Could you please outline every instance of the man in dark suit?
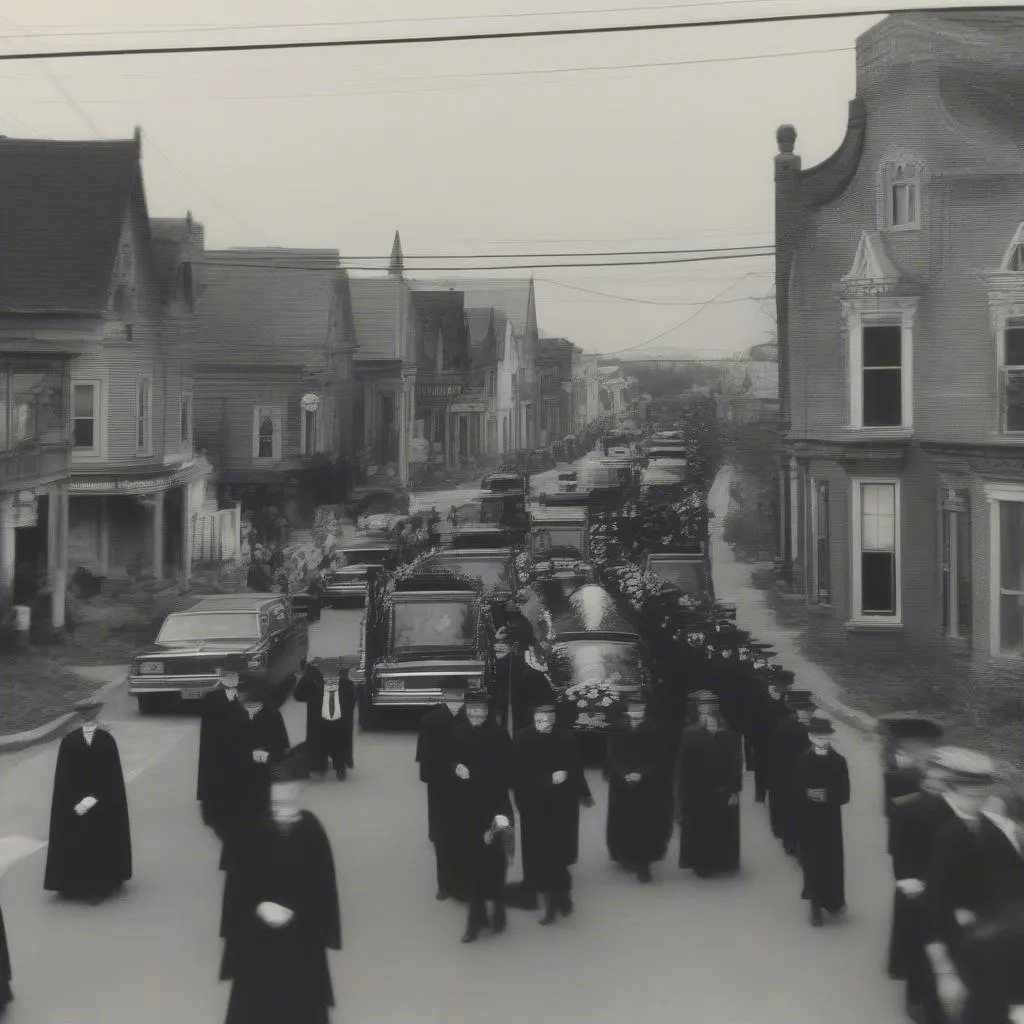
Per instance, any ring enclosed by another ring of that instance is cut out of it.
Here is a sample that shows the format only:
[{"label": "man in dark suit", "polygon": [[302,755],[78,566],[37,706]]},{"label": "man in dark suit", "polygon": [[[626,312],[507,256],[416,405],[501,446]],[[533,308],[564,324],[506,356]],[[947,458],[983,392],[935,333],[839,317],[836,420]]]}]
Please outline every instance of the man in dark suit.
[{"label": "man in dark suit", "polygon": [[225,797],[223,791],[224,772],[220,760],[223,754],[224,740],[224,722],[230,708],[241,709],[237,702],[240,673],[245,669],[245,659],[240,655],[229,655],[222,665],[219,686],[201,700],[201,717],[197,780],[197,799],[201,804],[203,822],[217,831],[224,816]]},{"label": "man in dark suit", "polygon": [[302,673],[295,691],[295,699],[306,704],[307,721],[306,739],[312,771],[323,776],[326,772],[329,757],[339,781],[345,781],[347,770],[354,767],[353,754],[353,731],[356,702],[355,686],[351,681],[345,668],[340,670],[338,679],[327,682],[317,666],[301,660]]},{"label": "man in dark suit", "polygon": [[815,709],[810,691],[790,689],[784,699],[790,713],[780,721],[773,733],[770,750],[768,790],[770,818],[773,833],[782,841],[786,853],[795,858],[799,855],[795,818],[795,805],[792,789],[792,766],[799,755],[810,748],[808,725]]}]

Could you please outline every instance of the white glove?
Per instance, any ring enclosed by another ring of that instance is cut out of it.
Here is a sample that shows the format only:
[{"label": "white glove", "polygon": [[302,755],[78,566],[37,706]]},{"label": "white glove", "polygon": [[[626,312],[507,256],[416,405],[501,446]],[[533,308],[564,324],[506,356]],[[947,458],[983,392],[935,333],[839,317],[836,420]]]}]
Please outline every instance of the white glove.
[{"label": "white glove", "polygon": [[256,909],[256,913],[264,923],[273,928],[278,928],[287,925],[294,917],[293,911],[277,903],[266,901],[259,904]]},{"label": "white glove", "polygon": [[925,884],[921,879],[911,878],[898,880],[896,884],[900,892],[909,897],[915,897],[921,894],[924,890]]},{"label": "white glove", "polygon": [[954,1020],[959,1019],[967,999],[967,989],[957,973],[940,974],[936,980],[936,990],[943,1007]]},{"label": "white glove", "polygon": [[956,908],[954,912],[954,916],[958,924],[961,928],[965,928],[974,924],[977,920],[977,916],[971,911],[965,908]]},{"label": "white glove", "polygon": [[565,782],[568,776],[566,771],[559,770],[552,774],[552,781],[555,785],[559,785]]},{"label": "white glove", "polygon": [[494,820],[494,828],[506,829],[510,827],[510,822],[507,816],[501,815],[497,815]]},{"label": "white glove", "polygon": [[1019,1004],[1010,1008],[1008,1015],[1011,1024],[1024,1024],[1024,1004]]},{"label": "white glove", "polygon": [[468,780],[470,777],[469,769],[464,765],[460,763],[455,767],[455,772],[458,777],[463,780]]},{"label": "white glove", "polygon": [[624,776],[626,783],[638,783],[641,779],[641,774],[634,772],[629,773]]},{"label": "white glove", "polygon": [[257,763],[263,764],[268,762],[269,754],[265,749],[255,749],[252,754],[253,760]]},{"label": "white glove", "polygon": [[75,805],[74,810],[77,815],[82,816],[94,807],[98,802],[94,796],[88,795],[82,799],[79,803]]}]

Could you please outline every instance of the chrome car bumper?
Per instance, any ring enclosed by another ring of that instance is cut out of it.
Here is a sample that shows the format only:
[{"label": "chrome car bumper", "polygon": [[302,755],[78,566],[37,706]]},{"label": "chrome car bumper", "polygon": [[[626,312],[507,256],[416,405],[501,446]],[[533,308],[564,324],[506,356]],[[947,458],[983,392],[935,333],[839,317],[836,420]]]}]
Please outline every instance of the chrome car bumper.
[{"label": "chrome car bumper", "polygon": [[170,675],[128,675],[128,692],[130,696],[149,695],[179,695],[186,699],[199,699],[218,688],[220,679],[220,675],[207,673],[192,676]]},{"label": "chrome car bumper", "polygon": [[443,697],[441,687],[435,688],[418,688],[414,690],[386,690],[378,689],[373,691],[370,696],[370,702],[373,707],[390,708],[421,708],[433,706],[442,703]]}]

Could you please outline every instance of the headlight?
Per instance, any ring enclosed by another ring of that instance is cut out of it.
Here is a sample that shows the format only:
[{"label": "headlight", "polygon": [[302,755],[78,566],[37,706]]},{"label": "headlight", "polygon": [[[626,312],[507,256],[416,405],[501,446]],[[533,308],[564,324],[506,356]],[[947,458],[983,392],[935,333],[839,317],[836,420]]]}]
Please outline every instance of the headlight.
[{"label": "headlight", "polygon": [[154,674],[162,674],[164,671],[164,665],[162,662],[148,661],[139,663],[139,674],[143,674],[147,675]]}]

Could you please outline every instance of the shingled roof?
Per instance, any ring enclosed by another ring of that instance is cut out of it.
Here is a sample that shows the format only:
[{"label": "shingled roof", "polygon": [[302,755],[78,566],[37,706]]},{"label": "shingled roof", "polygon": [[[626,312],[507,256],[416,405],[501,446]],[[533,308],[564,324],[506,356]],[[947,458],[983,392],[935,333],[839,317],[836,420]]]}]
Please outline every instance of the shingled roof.
[{"label": "shingled roof", "polygon": [[141,185],[139,141],[61,141],[0,138],[0,312],[97,313],[106,306],[117,249],[134,190]]}]

